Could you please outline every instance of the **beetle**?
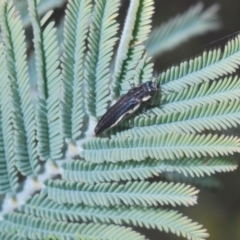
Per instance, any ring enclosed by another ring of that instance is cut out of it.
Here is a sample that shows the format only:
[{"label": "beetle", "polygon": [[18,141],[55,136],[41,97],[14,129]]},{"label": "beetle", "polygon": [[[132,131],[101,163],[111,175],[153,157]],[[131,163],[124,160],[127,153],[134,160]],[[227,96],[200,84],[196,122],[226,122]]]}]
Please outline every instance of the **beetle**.
[{"label": "beetle", "polygon": [[143,83],[138,86],[131,89],[124,95],[120,97],[120,98],[114,105],[110,107],[107,111],[101,118],[96,126],[94,130],[96,135],[97,135],[114,126],[115,126],[125,119],[133,114],[141,105],[143,103],[147,101],[153,97],[159,90],[159,89],[156,84],[152,81],[148,81],[144,83]]}]

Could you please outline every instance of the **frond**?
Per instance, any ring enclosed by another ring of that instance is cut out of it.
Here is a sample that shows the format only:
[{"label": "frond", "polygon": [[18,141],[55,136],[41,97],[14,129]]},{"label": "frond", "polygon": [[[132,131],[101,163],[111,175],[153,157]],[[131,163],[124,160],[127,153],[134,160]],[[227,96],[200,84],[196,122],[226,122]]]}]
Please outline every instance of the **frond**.
[{"label": "frond", "polygon": [[34,36],[34,43],[36,60],[38,92],[39,99],[37,109],[37,130],[39,143],[38,146],[39,154],[43,160],[52,159],[58,159],[62,157],[63,135],[62,137],[59,131],[60,125],[60,119],[59,112],[60,104],[59,100],[60,94],[60,73],[58,55],[59,51],[56,36],[56,29],[53,22],[48,23],[43,31],[42,29],[45,24],[51,15],[52,11],[49,12],[40,20],[37,12],[38,0],[28,0],[29,8],[29,13],[33,28]]},{"label": "frond", "polygon": [[92,7],[91,0],[77,0],[75,1],[69,1],[67,6],[65,22],[64,27],[64,32],[63,55],[61,59],[62,75],[62,99],[61,112],[63,128],[64,133],[63,134],[65,138],[71,139],[75,140],[80,137],[82,131],[84,112],[83,108],[84,104],[83,84],[84,74],[83,61],[86,48],[86,42],[88,30],[91,11]]},{"label": "frond", "polygon": [[[46,194],[41,194],[33,197],[33,199],[22,207],[21,211],[28,215],[32,215],[44,219],[49,219],[53,221],[76,222],[87,222],[91,221],[97,223],[114,224],[121,225],[125,224],[137,227],[145,227],[151,229],[157,229],[161,231],[171,232],[179,236],[183,236],[187,238],[197,240],[204,239],[209,235],[204,228],[200,225],[176,211],[158,208],[143,208],[133,206],[131,207],[127,207],[121,206],[108,208],[104,207],[91,207],[79,205],[76,206],[71,204],[61,205],[47,198]],[[38,208],[34,207],[38,205]]]},{"label": "frond", "polygon": [[5,0],[0,2],[0,24],[2,32],[2,40],[4,44],[4,51],[6,58],[6,68],[9,79],[8,81],[9,87],[8,95],[5,95],[6,106],[8,109],[3,114],[8,118],[7,122],[3,123],[5,125],[4,136],[4,142],[8,142],[10,145],[7,151],[11,151],[7,158],[15,159],[15,165],[22,174],[25,175],[37,174],[40,168],[38,156],[36,150],[36,129],[34,108],[30,96],[30,90],[28,72],[26,60],[26,55],[25,38],[22,24],[19,15],[16,14],[13,3]]},{"label": "frond", "polygon": [[118,181],[139,180],[137,179],[143,180],[151,177],[158,176],[166,172],[174,172],[181,173],[185,176],[196,177],[202,177],[206,175],[210,176],[211,175],[217,172],[227,172],[235,170],[237,167],[237,163],[235,160],[225,157],[223,158],[217,158],[189,159],[183,159],[168,161],[169,160],[162,161],[151,159],[147,159],[141,162],[131,161],[114,163],[107,163],[97,164],[89,162],[73,160],[69,161],[63,166],[64,170],[62,178],[67,181],[88,183],[92,184],[102,182]]},{"label": "frond", "polygon": [[24,239],[36,239],[40,240],[45,239],[84,239],[112,239],[133,240],[131,239],[141,240],[145,239],[145,237],[134,231],[130,228],[121,227],[113,225],[94,224],[92,223],[87,224],[83,223],[81,224],[75,223],[59,222],[41,219],[36,217],[28,216],[18,213],[12,213],[11,215],[7,215],[3,224],[0,225],[0,229],[4,232],[14,231],[16,234]]},{"label": "frond", "polygon": [[11,125],[9,125],[8,119],[11,112],[7,103],[9,95],[10,90],[8,82],[9,81],[6,69],[5,56],[3,50],[3,46],[1,42],[0,47],[0,78],[1,84],[0,99],[0,150],[1,148],[0,157],[0,169],[1,179],[0,190],[0,194],[5,194],[3,193],[11,192],[17,189],[19,179],[18,178],[18,172],[16,166],[17,161],[16,156],[12,154],[12,147],[13,141],[10,137],[6,137],[11,131]]},{"label": "frond", "polygon": [[177,93],[169,94],[161,105],[162,112],[182,111],[197,106],[202,106],[208,104],[212,104],[218,102],[238,100],[240,93],[240,80],[238,76],[234,76],[226,77],[222,79],[218,79],[217,81],[209,82],[204,82],[199,85],[195,85],[185,89]]},{"label": "frond", "polygon": [[113,54],[113,48],[115,44],[117,39],[116,34],[120,25],[116,21],[120,4],[120,0],[104,0],[102,1],[96,1],[92,15],[92,22],[88,39],[88,46],[89,50],[86,59],[86,69],[85,67],[86,75],[86,89],[87,93],[86,104],[88,108],[90,115],[97,118],[103,115],[107,107],[107,103],[110,99],[109,92],[110,70],[110,62],[112,58]]},{"label": "frond", "polygon": [[14,234],[10,233],[0,233],[0,239],[3,240],[10,240],[8,239],[15,240],[26,240],[26,238],[22,238],[17,235],[13,233]]},{"label": "frond", "polygon": [[149,56],[155,57],[161,54],[166,51],[172,50],[184,42],[196,36],[201,35],[205,33],[210,31],[217,30],[220,26],[219,18],[217,12],[219,8],[218,4],[214,4],[209,8],[203,11],[203,4],[200,2],[193,6],[181,15],[177,15],[175,18],[171,19],[167,22],[162,24],[158,27],[154,28],[146,42],[145,45],[148,52]]},{"label": "frond", "polygon": [[113,85],[114,99],[119,98],[122,88],[122,82],[130,82],[134,77],[134,70],[143,56],[145,50],[143,45],[141,45],[147,38],[149,33],[151,29],[151,19],[154,9],[153,0],[131,0],[129,9],[124,26],[123,32],[120,41],[115,63],[115,66],[113,80]]},{"label": "frond", "polygon": [[206,103],[202,106],[195,106],[186,110],[180,111],[175,111],[168,113],[163,113],[161,109],[155,109],[154,114],[151,114],[150,117],[142,117],[140,116],[135,118],[133,124],[134,128],[124,131],[118,134],[118,137],[131,136],[133,137],[149,135],[154,135],[162,133],[176,132],[183,133],[199,133],[206,129],[209,130],[218,130],[225,129],[238,126],[240,118],[240,99],[229,102],[225,101],[217,102],[209,104]]},{"label": "frond", "polygon": [[161,160],[173,160],[185,157],[190,158],[210,156],[212,157],[232,154],[240,151],[240,141],[237,137],[233,137],[221,135],[210,135],[181,134],[173,132],[172,133],[151,135],[136,137],[132,137],[128,136],[119,138],[109,139],[105,138],[99,139],[92,139],[82,145],[84,149],[81,154],[85,159],[85,160],[97,163],[101,163],[105,161],[113,162],[133,160],[138,161],[142,161],[147,158],[151,158]]},{"label": "frond", "polygon": [[160,85],[163,92],[171,90],[177,92],[189,87],[195,85],[199,84],[203,82],[207,82],[236,71],[239,65],[240,61],[240,34],[227,43],[224,48],[224,52],[220,48],[208,51],[204,51],[202,55],[188,61],[183,61],[180,65],[171,67],[167,71],[160,73],[158,80]]},{"label": "frond", "polygon": [[65,203],[74,204],[84,204],[90,206],[106,206],[106,207],[124,204],[130,206],[136,205],[137,206],[156,206],[159,204],[163,205],[165,204],[174,206],[179,205],[183,205],[187,206],[196,204],[196,196],[199,191],[189,185],[161,182],[133,182],[129,181],[124,184],[114,183],[100,183],[92,185],[91,184],[75,183],[59,180],[54,181],[50,180],[47,183],[47,189],[49,198],[61,204]]}]

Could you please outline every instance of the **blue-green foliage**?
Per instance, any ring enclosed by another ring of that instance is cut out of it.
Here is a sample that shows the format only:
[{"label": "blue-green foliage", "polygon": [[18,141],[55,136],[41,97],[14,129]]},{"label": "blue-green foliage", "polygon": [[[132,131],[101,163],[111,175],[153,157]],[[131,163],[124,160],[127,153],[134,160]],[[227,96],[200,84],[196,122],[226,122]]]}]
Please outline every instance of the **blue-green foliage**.
[{"label": "blue-green foliage", "polygon": [[236,137],[220,135],[203,135],[172,133],[159,134],[155,132],[141,137],[138,136],[134,137],[127,135],[126,136],[112,139],[105,138],[99,139],[92,139],[83,145],[84,150],[81,154],[85,159],[87,161],[101,163],[105,161],[110,162],[127,161],[131,160],[138,161],[143,161],[147,158],[150,158],[160,160],[171,160],[183,158],[183,157],[192,158],[198,157],[199,158],[207,156],[213,157],[221,155],[228,155],[240,151],[240,140]]},{"label": "blue-green foliage", "polygon": [[95,117],[100,117],[105,113],[107,106],[109,99],[110,101],[109,92],[110,63],[113,53],[113,48],[115,43],[117,39],[116,34],[120,25],[116,22],[117,12],[119,8],[120,2],[117,0],[110,1],[104,0],[102,1],[96,1],[93,11],[90,28],[90,33],[88,39],[88,46],[89,50],[86,59],[86,89],[88,98],[86,100],[86,104],[88,107],[89,115]]},{"label": "blue-green foliage", "polygon": [[40,20],[37,13],[37,0],[29,0],[29,13],[31,22],[33,27],[34,37],[34,42],[36,61],[35,59],[37,74],[38,96],[39,101],[36,108],[36,112],[37,134],[39,143],[38,145],[39,155],[43,161],[48,159],[55,160],[62,158],[63,137],[58,129],[60,125],[60,104],[59,100],[60,94],[60,90],[57,86],[60,88],[60,84],[59,53],[58,44],[56,38],[56,28],[54,28],[54,22],[48,23],[42,31],[42,29],[48,20],[52,13],[52,11],[49,12]]},{"label": "blue-green foliage", "polygon": [[[125,224],[142,227],[144,227],[168,231],[175,233],[189,236],[189,238],[194,237],[203,237],[205,233],[198,230],[200,226],[176,211],[166,209],[145,207],[147,208],[140,208],[136,206],[128,207],[123,206],[115,207],[117,206],[107,207],[92,207],[81,205],[75,205],[71,204],[63,205],[49,199],[46,193],[43,192],[39,195],[37,195],[30,201],[21,208],[21,212],[38,217],[59,221],[84,221],[82,222],[92,221],[96,223],[104,223],[104,222],[116,224]],[[38,205],[38,208],[34,207]]]},{"label": "blue-green foliage", "polygon": [[[145,54],[145,48],[142,44],[147,38],[151,30],[151,18],[154,11],[153,2],[152,0],[146,1],[140,1],[136,0],[134,1],[130,1],[129,9],[124,26],[123,32],[119,43],[119,47],[117,53],[116,60],[113,77],[113,88],[114,98],[118,98],[120,95],[120,93],[123,93],[130,88],[129,82],[133,80],[138,71],[135,71]],[[148,80],[152,75],[153,68],[149,73],[148,76],[145,76]],[[135,79],[138,81],[134,83],[141,83],[141,79]],[[128,83],[127,88],[128,89],[124,88],[124,83]],[[144,70],[144,68],[141,69]]]},{"label": "blue-green foliage", "polygon": [[200,159],[188,158],[183,158],[173,161],[166,160],[160,161],[157,159],[147,159],[147,158],[142,161],[137,162],[132,160],[123,162],[124,161],[120,161],[116,163],[106,163],[106,162],[98,164],[90,162],[72,160],[67,162],[63,167],[64,168],[63,179],[69,181],[89,183],[93,184],[100,182],[120,181],[135,180],[143,180],[151,177],[158,176],[165,172],[169,173],[176,172],[183,174],[185,176],[198,177],[208,175],[208,176],[217,172],[226,172],[231,171],[237,168],[237,163],[232,159],[228,157],[220,158],[214,157],[216,158],[204,158]]},{"label": "blue-green foliage", "polygon": [[93,206],[111,206],[120,205],[123,203],[128,206],[136,205],[141,206],[153,206],[169,204],[173,206],[180,205],[184,205],[188,206],[196,203],[196,198],[197,190],[189,185],[168,183],[166,182],[157,182],[151,183],[147,181],[134,181],[136,182],[129,181],[125,184],[113,183],[103,183],[95,184],[73,183],[61,180],[54,181],[50,180],[47,182],[48,196],[55,201],[59,203],[82,204]]},{"label": "blue-green foliage", "polygon": [[[182,205],[187,206],[196,204],[198,190],[187,183],[208,184],[210,180],[203,177],[212,175],[217,172],[226,172],[235,170],[238,164],[229,155],[240,151],[240,138],[220,134],[220,130],[238,126],[240,117],[239,76],[233,74],[240,64],[240,36],[235,37],[227,43],[224,49],[218,48],[211,51],[204,51],[202,55],[169,68],[153,78],[160,85],[161,98],[156,97],[154,106],[149,106],[146,116],[138,113],[99,137],[94,137],[94,128],[97,121],[120,95],[130,89],[130,83],[142,83],[152,78],[154,66],[144,44],[155,51],[160,51],[156,44],[156,30],[147,41],[151,28],[151,21],[154,10],[154,0],[131,0],[114,60],[113,58],[119,32],[119,24],[117,20],[121,0],[68,0],[64,25],[64,35],[61,58],[54,23],[50,21],[52,11],[46,13],[43,17],[39,17],[40,8],[46,1],[28,0],[30,22],[33,26],[37,88],[37,95],[34,105],[31,101],[23,25],[11,1],[1,0],[0,5],[0,25],[1,29],[0,60],[0,194],[10,193],[18,202],[18,192],[26,180],[32,179],[32,183],[38,183],[39,172],[45,168],[55,168],[54,162],[61,159],[77,155],[76,159],[67,159],[63,166],[61,179],[47,181],[45,189],[33,197],[16,211],[6,215],[0,225],[0,239],[145,239],[147,238],[129,227],[142,227],[169,232],[194,240],[205,240],[209,235],[204,227],[176,211],[164,207]],[[172,26],[180,37],[183,30],[182,26],[189,26],[191,19],[196,19],[191,26],[204,25],[206,31],[218,27],[214,13],[214,8],[201,13],[202,7],[198,5],[179,18],[181,24],[177,26],[176,20],[165,26],[169,38],[174,33],[168,30],[168,26]],[[219,132],[203,134],[205,130]],[[198,33],[189,31],[190,36]],[[67,147],[66,157],[64,151]]]},{"label": "blue-green foliage", "polygon": [[19,16],[15,14],[13,4],[2,1],[0,8],[0,24],[2,31],[1,58],[2,74],[1,83],[2,81],[1,101],[2,129],[5,159],[7,168],[9,186],[5,187],[5,192],[16,192],[20,182],[18,179],[19,173],[25,176],[35,174],[40,170],[39,159],[36,146],[36,133],[35,114],[33,105],[31,101],[30,94],[29,80],[27,68],[26,57],[25,37]]},{"label": "blue-green foliage", "polygon": [[61,118],[63,126],[63,137],[70,139],[77,139],[81,136],[82,132],[83,123],[84,115],[84,108],[83,110],[84,102],[83,92],[84,70],[84,56],[86,49],[86,40],[88,35],[88,31],[90,14],[92,9],[92,5],[90,0],[84,1],[72,1],[68,4],[66,12],[66,17],[64,27],[64,31],[63,54],[61,60],[62,74],[61,113]]},{"label": "blue-green foliage", "polygon": [[[133,231],[129,228],[121,227],[114,225],[108,225],[92,223],[81,223],[83,224],[52,221],[44,219],[37,218],[33,216],[29,216],[19,213],[13,213],[6,217],[4,222],[0,224],[0,229],[8,229],[8,231],[17,232],[18,236],[24,239],[36,239],[40,240],[45,239],[93,239],[119,239],[123,240],[125,239],[129,240],[134,239],[140,240],[144,239],[140,234]],[[38,229],[36,232],[36,226]],[[11,223],[15,222],[15,224]]]}]

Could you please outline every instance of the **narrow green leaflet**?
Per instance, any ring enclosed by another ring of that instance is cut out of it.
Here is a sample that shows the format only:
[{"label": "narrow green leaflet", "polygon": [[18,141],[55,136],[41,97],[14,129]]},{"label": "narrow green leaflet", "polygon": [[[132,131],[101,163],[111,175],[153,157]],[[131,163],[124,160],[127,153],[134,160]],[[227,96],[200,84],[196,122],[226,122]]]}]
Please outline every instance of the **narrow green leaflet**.
[{"label": "narrow green leaflet", "polygon": [[2,194],[15,191],[18,186],[18,182],[19,180],[17,168],[16,166],[17,162],[16,156],[13,154],[12,147],[13,141],[8,135],[12,133],[11,123],[9,125],[8,117],[12,114],[7,100],[10,93],[10,87],[8,82],[8,78],[6,70],[5,60],[5,56],[3,52],[3,46],[4,45],[0,44],[0,81],[1,85],[0,98],[0,177],[1,175],[0,183],[1,181],[0,188],[0,193]]},{"label": "narrow green leaflet", "polygon": [[60,73],[58,55],[59,52],[56,37],[56,29],[53,22],[50,22],[43,31],[42,28],[53,12],[48,12],[42,20],[39,19],[37,11],[38,1],[36,0],[28,0],[30,18],[33,26],[36,61],[36,65],[38,81],[37,80],[38,90],[38,95],[39,99],[36,113],[37,111],[38,146],[39,154],[42,160],[53,159],[59,159],[62,155],[63,137],[60,133],[60,121],[59,110],[60,104],[59,99],[60,83]]},{"label": "narrow green leaflet", "polygon": [[[154,11],[154,6],[153,8],[154,1],[150,0],[131,0],[130,5],[124,26],[123,32],[121,37],[117,53],[115,64],[114,74],[113,79],[113,87],[114,99],[119,97],[123,89],[122,84],[125,82],[129,84],[128,89],[130,88],[129,82],[134,79],[135,69],[145,53],[145,49],[142,44],[147,38],[151,30],[151,18]],[[136,84],[140,82],[136,82]]]},{"label": "narrow green leaflet", "polygon": [[223,78],[216,81],[210,82],[204,82],[201,84],[197,85],[187,88],[182,91],[170,94],[169,94],[161,105],[161,99],[160,101],[160,106],[163,112],[183,111],[196,106],[202,106],[208,104],[219,102],[228,101],[238,100],[240,93],[240,80],[237,75],[233,76]]},{"label": "narrow green leaflet", "polygon": [[12,233],[14,234],[8,233],[0,233],[0,238],[3,240],[10,240],[8,239],[15,240],[28,240],[26,238],[22,238],[18,236],[19,235]]},{"label": "narrow green leaflet", "polygon": [[101,163],[105,161],[110,162],[128,161],[129,160],[142,161],[147,158],[151,158],[161,160],[173,160],[185,157],[190,158],[203,157],[208,156],[212,157],[232,154],[235,152],[240,152],[240,140],[236,137],[232,137],[221,135],[210,135],[182,134],[173,132],[171,133],[148,135],[135,137],[131,137],[127,135],[124,137],[111,139],[103,138],[90,140],[83,145],[84,149],[81,154],[85,159],[87,161],[98,163]]},{"label": "narrow green leaflet", "polygon": [[84,71],[84,59],[86,48],[86,41],[88,34],[88,30],[92,5],[90,0],[72,0],[68,2],[64,27],[64,31],[63,54],[61,60],[62,75],[61,110],[61,116],[63,127],[63,137],[74,140],[78,139],[81,135],[82,131],[84,116],[84,93],[83,89]]},{"label": "narrow green leaflet", "polygon": [[5,217],[6,219],[4,223],[0,225],[0,230],[8,231],[12,231],[16,232],[18,236],[24,239],[35,239],[39,240],[46,239],[76,239],[101,239],[130,240],[134,239],[139,240],[144,240],[145,237],[134,231],[130,228],[123,227],[114,225],[109,225],[89,223],[88,224],[84,223],[81,224],[75,223],[60,222],[47,220],[42,219],[31,216],[27,216],[19,213],[14,213]]},{"label": "narrow green leaflet", "polygon": [[163,72],[159,76],[158,80],[161,85],[162,91],[169,91],[169,90],[177,92],[191,86],[199,84],[205,81],[205,82],[212,81],[222,76],[236,72],[236,71],[240,64],[240,34],[234,38],[228,41],[228,42],[225,46],[223,52],[220,47],[213,50],[208,51],[204,51],[202,55],[188,61],[184,61],[177,66],[174,66]]},{"label": "narrow green leaflet", "polygon": [[63,137],[60,133],[60,116],[59,112],[60,106],[60,78],[61,78],[59,66],[59,51],[56,36],[56,29],[53,22],[51,22],[45,26],[44,30],[42,29],[49,17],[51,17],[52,11],[48,12],[40,21],[37,10],[39,0],[28,0],[29,8],[29,13],[32,25],[33,25],[34,39],[34,44],[35,50],[37,75],[38,95],[39,100],[37,106],[37,134],[39,142],[38,146],[39,154],[42,160],[52,159],[55,160],[62,158]]},{"label": "narrow green leaflet", "polygon": [[175,172],[184,174],[185,176],[198,177],[202,177],[206,175],[211,175],[217,172],[227,172],[235,170],[237,167],[237,162],[233,159],[226,157],[222,158],[218,158],[214,158],[192,159],[183,159],[168,161],[169,160],[161,161],[153,159],[147,159],[141,162],[131,161],[112,163],[107,163],[97,164],[90,162],[81,161],[73,160],[67,162],[63,167],[64,168],[63,179],[69,181],[89,183],[92,184],[100,182],[122,181],[135,180],[143,180],[151,177],[158,176],[165,172]]},{"label": "narrow green leaflet", "polygon": [[[126,224],[138,227],[144,227],[152,229],[157,229],[161,231],[169,231],[179,236],[186,236],[190,239],[198,240],[206,238],[208,234],[202,226],[174,210],[164,209],[158,207],[156,208],[142,208],[134,206],[133,207],[115,206],[110,208],[102,207],[87,207],[89,206],[67,204],[61,205],[47,198],[46,194],[41,193],[40,195],[36,195],[33,199],[21,208],[21,211],[26,214],[35,216],[40,218],[53,220],[54,221],[65,221],[70,222],[81,221],[85,222],[92,221],[95,223],[103,223],[105,222],[119,225],[120,224]],[[34,207],[38,205],[38,208]]]},{"label": "narrow green leaflet", "polygon": [[6,67],[10,82],[8,96],[4,99],[7,101],[8,113],[2,113],[7,117],[8,115],[8,120],[3,123],[5,127],[4,134],[6,138],[4,142],[8,143],[11,150],[7,158],[12,158],[12,161],[16,161],[16,166],[21,173],[26,176],[26,175],[37,174],[40,169],[39,160],[36,148],[36,128],[34,108],[30,96],[30,90],[28,72],[26,60],[26,53],[25,38],[22,24],[19,16],[16,12],[12,2],[6,1],[1,1],[0,6],[0,25],[2,32],[2,40],[4,44],[4,52],[6,57]]},{"label": "narrow green leaflet", "polygon": [[197,204],[197,196],[198,190],[197,190],[189,185],[168,183],[166,182],[154,182],[152,183],[143,181],[139,182],[133,182],[129,181],[125,184],[119,184],[118,182],[112,183],[85,184],[81,183],[69,182],[61,180],[49,180],[47,183],[47,190],[49,198],[61,204],[66,203],[75,204],[82,204],[90,206],[104,206],[108,207],[117,205],[138,206],[157,206],[158,204],[165,205],[165,204],[174,206],[179,205],[183,205],[187,206]]},{"label": "narrow green leaflet", "polygon": [[129,136],[133,137],[149,135],[154,135],[162,133],[176,132],[183,133],[199,133],[206,129],[209,130],[218,130],[225,129],[233,127],[237,127],[240,120],[240,99],[227,102],[229,101],[214,102],[208,105],[207,103],[202,106],[197,106],[180,111],[173,111],[169,113],[165,113],[160,109],[155,109],[154,114],[151,114],[150,117],[142,117],[140,116],[135,118],[132,125],[134,128],[121,132],[116,136],[120,137]]},{"label": "narrow green leaflet", "polygon": [[119,25],[116,21],[120,4],[120,0],[103,0],[101,1],[96,1],[93,12],[92,17],[92,22],[88,39],[88,53],[86,59],[86,65],[85,69],[86,73],[86,90],[87,94],[86,103],[90,116],[97,117],[101,116],[106,112],[107,104],[110,99],[109,93],[110,75],[110,62],[112,58],[113,54],[113,48],[115,44],[117,39],[116,35],[119,27]]}]

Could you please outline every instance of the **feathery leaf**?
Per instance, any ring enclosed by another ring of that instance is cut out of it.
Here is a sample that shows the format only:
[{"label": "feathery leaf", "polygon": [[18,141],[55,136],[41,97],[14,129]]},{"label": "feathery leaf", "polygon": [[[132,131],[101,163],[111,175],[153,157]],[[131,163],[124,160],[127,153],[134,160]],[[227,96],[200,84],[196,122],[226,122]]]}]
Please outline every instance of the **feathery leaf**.
[{"label": "feathery leaf", "polygon": [[202,55],[188,61],[184,61],[178,66],[174,66],[163,72],[159,76],[158,80],[161,87],[163,91],[168,91],[170,90],[178,92],[179,91],[194,85],[199,84],[205,81],[206,82],[210,81],[222,76],[235,72],[240,64],[240,34],[234,38],[228,41],[228,42],[225,46],[223,51],[219,48],[212,50],[208,51],[204,51]]},{"label": "feathery leaf", "polygon": [[12,154],[12,148],[13,140],[10,135],[8,138],[9,132],[12,132],[11,126],[8,118],[11,113],[7,100],[10,93],[9,81],[6,70],[5,57],[3,50],[3,46],[1,42],[0,47],[0,83],[1,88],[0,95],[0,150],[1,148],[0,157],[0,177],[1,175],[0,184],[0,194],[2,194],[16,190],[19,181],[18,176],[18,172],[16,166],[17,161],[16,156]]},{"label": "feathery leaf", "polygon": [[3,240],[10,240],[8,239],[15,240],[28,240],[25,238],[19,237],[19,236],[13,233],[0,233],[0,239]]},{"label": "feathery leaf", "polygon": [[83,123],[84,112],[83,108],[84,106],[83,87],[84,71],[83,67],[84,61],[83,61],[86,48],[86,42],[88,30],[91,11],[92,7],[91,0],[72,0],[68,2],[64,27],[64,33],[63,54],[61,59],[62,75],[62,88],[61,111],[62,120],[63,128],[63,136],[66,138],[76,140],[81,136]]},{"label": "feathery leaf", "polygon": [[90,184],[76,183],[59,180],[54,181],[50,180],[47,183],[48,197],[53,200],[61,204],[66,203],[74,204],[74,205],[82,203],[89,206],[108,206],[122,205],[122,204],[130,206],[136,205],[141,206],[154,206],[168,204],[174,206],[179,205],[183,205],[187,206],[196,204],[197,197],[196,199],[197,190],[188,185],[162,182],[156,182],[152,183],[148,182],[133,182],[129,181],[125,184],[113,183],[101,183],[92,185]]},{"label": "feathery leaf", "polygon": [[110,139],[105,138],[99,139],[92,139],[82,145],[84,149],[81,154],[85,159],[85,160],[97,163],[101,163],[105,161],[111,162],[126,161],[130,160],[141,161],[147,158],[154,158],[160,160],[173,160],[184,157],[191,158],[209,156],[213,157],[216,156],[233,154],[235,152],[240,152],[240,140],[236,137],[212,135],[178,134],[180,133],[171,132],[173,133],[139,136],[141,137],[130,137],[126,135],[126,137]]},{"label": "feathery leaf", "polygon": [[151,18],[154,11],[154,0],[131,0],[129,9],[124,26],[123,32],[120,40],[119,47],[117,53],[114,72],[113,81],[113,86],[114,98],[119,98],[122,88],[122,82],[130,82],[130,80],[134,78],[135,69],[141,59],[144,55],[144,45],[140,45],[146,40],[151,29]]},{"label": "feathery leaf", "polygon": [[58,45],[56,38],[56,29],[53,22],[48,23],[42,31],[42,27],[52,14],[52,11],[49,12],[40,20],[37,12],[38,0],[28,0],[30,18],[33,26],[35,54],[38,82],[37,80],[38,88],[38,96],[39,98],[37,110],[37,124],[38,146],[39,154],[43,160],[52,159],[58,159],[62,157],[63,136],[59,133],[60,123],[59,109],[60,107],[59,97],[60,89],[60,73],[58,55],[59,52]]},{"label": "feathery leaf", "polygon": [[161,161],[152,159],[148,159],[141,162],[131,161],[122,162],[114,163],[107,163],[97,164],[89,162],[73,160],[69,161],[63,166],[64,170],[62,178],[67,181],[88,183],[92,184],[101,182],[120,181],[138,180],[137,179],[143,180],[154,176],[158,176],[165,172],[176,172],[184,174],[185,176],[198,177],[208,175],[208,176],[217,172],[227,172],[235,170],[237,167],[237,162],[232,159],[224,157],[225,158],[217,158],[189,159],[183,159],[168,161],[169,160]]},{"label": "feathery leaf", "polygon": [[201,84],[192,86],[177,93],[169,94],[161,105],[160,107],[163,112],[179,111],[183,111],[190,108],[197,106],[219,102],[226,101],[238,100],[240,95],[240,80],[238,76],[234,76],[226,77],[217,81],[209,82],[204,82]]},{"label": "feathery leaf", "polygon": [[117,39],[116,34],[120,25],[116,21],[117,14],[120,4],[120,0],[104,0],[102,1],[96,1],[92,15],[92,22],[90,32],[88,39],[89,42],[88,45],[89,50],[86,59],[86,77],[85,77],[87,85],[86,86],[87,95],[86,102],[90,115],[94,117],[101,117],[106,110],[107,103],[110,99],[109,94],[110,68],[110,63],[113,53],[113,48]]},{"label": "feathery leaf", "polygon": [[154,113],[147,117],[137,116],[132,122],[133,128],[119,133],[117,137],[121,137],[128,136],[135,137],[149,135],[154,135],[162,133],[176,132],[183,133],[199,133],[206,129],[209,130],[220,130],[238,126],[240,119],[240,99],[228,102],[228,101],[213,102],[209,104],[206,102],[199,106],[194,106],[185,110],[173,111],[169,113],[165,113],[160,109],[153,109]]},{"label": "feathery leaf", "polygon": [[8,116],[8,123],[4,122],[6,129],[4,130],[5,140],[3,141],[10,143],[11,152],[7,158],[11,158],[15,159],[18,170],[24,175],[37,174],[40,169],[39,161],[36,149],[36,129],[34,109],[30,96],[30,90],[28,72],[26,60],[26,55],[25,38],[22,24],[19,15],[16,14],[15,9],[11,1],[2,0],[0,4],[0,24],[2,32],[2,40],[4,44],[4,50],[6,58],[6,68],[9,78],[9,88],[8,97],[4,100],[7,100],[8,112],[6,116]]},{"label": "feathery leaf", "polygon": [[130,228],[121,227],[113,225],[105,225],[89,223],[90,224],[82,224],[52,221],[24,215],[19,213],[12,213],[11,215],[7,215],[3,224],[0,225],[0,229],[4,232],[12,231],[17,232],[17,235],[23,238],[40,240],[45,239],[95,239],[105,239],[126,240],[128,239],[131,240],[133,239],[142,240],[146,238],[138,233],[137,233]]},{"label": "feathery leaf", "polygon": [[110,208],[104,207],[90,207],[86,206],[69,204],[65,205],[59,204],[51,200],[44,194],[35,195],[31,201],[21,207],[21,211],[28,215],[32,215],[40,218],[54,220],[52,221],[77,222],[85,222],[92,221],[96,223],[117,224],[127,224],[133,226],[150,228],[151,229],[157,229],[161,231],[170,231],[179,236],[181,235],[193,240],[205,239],[208,235],[205,229],[203,229],[201,225],[189,219],[176,211],[172,210],[157,208],[128,207],[120,206],[114,206]]}]

